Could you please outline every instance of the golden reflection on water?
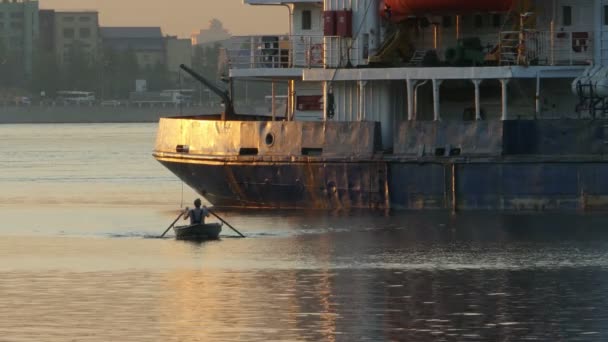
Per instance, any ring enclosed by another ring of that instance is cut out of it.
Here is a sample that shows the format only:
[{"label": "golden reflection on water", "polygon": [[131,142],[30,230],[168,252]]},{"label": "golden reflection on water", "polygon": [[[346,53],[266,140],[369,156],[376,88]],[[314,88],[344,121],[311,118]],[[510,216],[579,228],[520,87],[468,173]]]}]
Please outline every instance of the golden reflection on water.
[{"label": "golden reflection on water", "polygon": [[[315,336],[325,341],[335,341],[337,334],[337,319],[336,304],[332,296],[335,292],[334,274],[330,270],[332,247],[332,240],[322,235],[319,239],[318,259],[328,267],[311,272],[285,269],[279,272],[267,270],[236,271],[227,269],[205,269],[205,260],[216,260],[222,256],[215,253],[231,253],[226,250],[210,248],[205,244],[187,244],[191,258],[194,253],[202,268],[197,270],[185,269],[164,274],[163,292],[171,294],[159,299],[162,325],[161,336],[170,336],[180,341],[217,340],[259,340],[261,336],[273,336],[278,340],[284,341],[292,338],[297,341],[303,336]],[[174,257],[180,257],[186,249],[168,249],[163,251]]]},{"label": "golden reflection on water", "polygon": [[334,342],[335,340],[337,330],[336,323],[336,313],[332,304],[331,296],[333,292],[332,285],[332,275],[328,267],[331,263],[333,258],[332,240],[327,235],[319,236],[318,242],[319,250],[319,258],[326,267],[320,270],[319,286],[319,290],[318,292],[322,310],[321,317],[321,324],[324,335],[324,340]]},{"label": "golden reflection on water", "polygon": [[181,341],[188,340],[259,340],[264,336],[278,340],[297,339],[306,336],[326,341],[335,341],[337,336],[336,325],[337,314],[331,298],[333,284],[329,272],[316,273],[313,277],[293,271],[284,271],[279,275],[268,272],[261,272],[257,274],[246,273],[222,272],[216,271],[180,271],[166,274],[163,284],[165,293],[171,294],[160,298],[159,303],[162,325],[161,336],[171,336]]}]

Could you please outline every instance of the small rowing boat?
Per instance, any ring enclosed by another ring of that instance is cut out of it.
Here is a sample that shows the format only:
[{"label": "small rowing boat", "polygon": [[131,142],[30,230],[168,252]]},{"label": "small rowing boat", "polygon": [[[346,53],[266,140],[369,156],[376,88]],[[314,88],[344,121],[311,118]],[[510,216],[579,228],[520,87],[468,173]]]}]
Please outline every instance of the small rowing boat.
[{"label": "small rowing boat", "polygon": [[203,240],[210,240],[219,239],[219,236],[222,229],[222,224],[216,223],[210,224],[197,224],[185,226],[177,226],[173,227],[177,240],[194,240],[198,241]]}]

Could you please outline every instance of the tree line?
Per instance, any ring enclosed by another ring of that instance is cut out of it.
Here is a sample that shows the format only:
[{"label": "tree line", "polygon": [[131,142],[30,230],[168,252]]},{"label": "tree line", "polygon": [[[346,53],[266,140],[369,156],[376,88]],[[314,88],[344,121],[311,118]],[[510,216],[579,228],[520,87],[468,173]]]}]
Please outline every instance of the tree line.
[{"label": "tree line", "polygon": [[[146,79],[148,91],[160,91],[164,89],[196,89],[192,101],[204,103],[208,101],[218,104],[219,98],[213,94],[204,91],[204,87],[184,72],[176,73],[170,72],[166,64],[158,63],[154,65],[143,67],[139,65],[136,52],[132,50],[120,51],[104,48],[94,56],[90,55],[81,44],[73,44],[65,55],[62,64],[54,52],[37,49],[34,53],[31,77],[25,75],[23,56],[8,49],[0,39],[0,101],[11,101],[18,96],[28,96],[38,100],[50,100],[55,98],[58,91],[71,90],[94,92],[98,100],[127,100],[131,92],[135,91],[135,80]],[[222,87],[227,89],[229,85],[225,81],[228,71],[226,66],[221,59],[221,44],[193,47],[191,67],[206,78]],[[271,94],[271,85],[267,82],[253,82],[237,82],[233,84],[234,96],[242,102],[264,102],[264,96]],[[279,94],[286,93],[283,85],[279,85]]]},{"label": "tree line", "polygon": [[[162,63],[146,66],[139,65],[136,52],[132,50],[119,51],[104,48],[92,57],[81,44],[73,44],[65,55],[62,64],[54,52],[37,49],[34,53],[30,78],[26,74],[22,53],[9,50],[1,39],[0,41],[0,97],[23,96],[27,95],[36,97],[43,93],[49,98],[53,98],[59,90],[74,90],[95,92],[99,99],[128,99],[130,92],[135,91],[135,81],[139,79],[147,80],[148,91],[159,91],[164,89],[195,88],[199,84],[188,76],[170,72],[166,64]],[[209,80],[219,81],[221,73],[218,67],[221,47],[218,43],[208,47],[194,46],[191,66]]]}]

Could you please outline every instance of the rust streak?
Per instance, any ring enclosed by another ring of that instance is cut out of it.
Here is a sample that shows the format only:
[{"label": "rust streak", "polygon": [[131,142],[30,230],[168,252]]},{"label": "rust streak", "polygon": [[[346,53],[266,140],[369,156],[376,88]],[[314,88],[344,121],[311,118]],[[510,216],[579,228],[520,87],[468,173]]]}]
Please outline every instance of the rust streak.
[{"label": "rust streak", "polygon": [[385,202],[385,208],[383,209],[387,209],[387,210],[391,208],[390,197],[390,191],[388,179],[389,178],[388,171],[388,167],[386,163],[384,163],[380,164],[384,167],[384,182]]},{"label": "rust streak", "polygon": [[320,199],[319,194],[317,187],[318,182],[315,178],[316,173],[312,168],[314,164],[308,163],[306,165],[306,189],[308,189],[314,208],[322,209],[326,207]]},{"label": "rust streak", "polygon": [[452,204],[452,213],[456,213],[458,209],[457,202],[457,191],[456,187],[457,183],[456,164],[454,162],[451,166],[451,180]]},{"label": "rust streak", "polygon": [[226,164],[224,166],[225,173],[228,183],[228,185],[231,190],[234,194],[238,196],[239,200],[242,202],[247,202],[247,200],[246,196],[242,190],[242,188],[238,183],[238,182],[235,177],[234,174],[233,170]]}]

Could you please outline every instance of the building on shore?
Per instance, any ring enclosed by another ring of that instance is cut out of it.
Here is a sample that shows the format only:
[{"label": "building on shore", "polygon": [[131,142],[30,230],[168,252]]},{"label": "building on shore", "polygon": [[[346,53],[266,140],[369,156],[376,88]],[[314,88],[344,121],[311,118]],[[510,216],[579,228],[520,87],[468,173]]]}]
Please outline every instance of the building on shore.
[{"label": "building on shore", "polygon": [[223,27],[223,23],[217,19],[212,19],[209,23],[209,27],[206,29],[201,29],[199,33],[194,33],[191,37],[192,41],[192,45],[204,45],[206,44],[224,41],[230,38],[231,36],[230,32]]},{"label": "building on shore", "polygon": [[55,25],[55,10],[51,9],[40,9],[39,12],[39,36],[38,51],[47,54],[55,54],[55,31],[56,33]]},{"label": "building on shore", "polygon": [[173,78],[177,79],[180,69],[181,64],[191,65],[192,63],[193,51],[191,41],[190,39],[181,39],[176,36],[165,36],[166,55],[167,69],[171,74]]},{"label": "building on shore", "polygon": [[0,52],[4,52],[0,58],[5,59],[12,55],[17,61],[21,61],[21,67],[27,79],[31,77],[33,61],[34,46],[36,45],[39,31],[38,27],[39,23],[38,18],[39,5],[38,1],[24,0],[17,0],[7,1],[3,0],[0,4]]},{"label": "building on shore", "polygon": [[[46,13],[41,13],[41,19],[45,18],[44,26],[51,25],[46,22],[48,18],[54,22],[54,35],[52,43],[44,42],[40,45],[48,47],[54,44],[54,49],[59,63],[63,65],[68,58],[73,49],[78,49],[85,54],[92,60],[96,60],[99,52],[100,41],[99,26],[99,16],[97,11],[55,11],[53,15]],[[40,33],[46,38],[48,38],[48,33]]]},{"label": "building on shore", "polygon": [[104,48],[116,51],[134,51],[140,68],[154,67],[159,64],[164,65],[166,62],[165,41],[160,27],[101,27],[100,31]]}]

